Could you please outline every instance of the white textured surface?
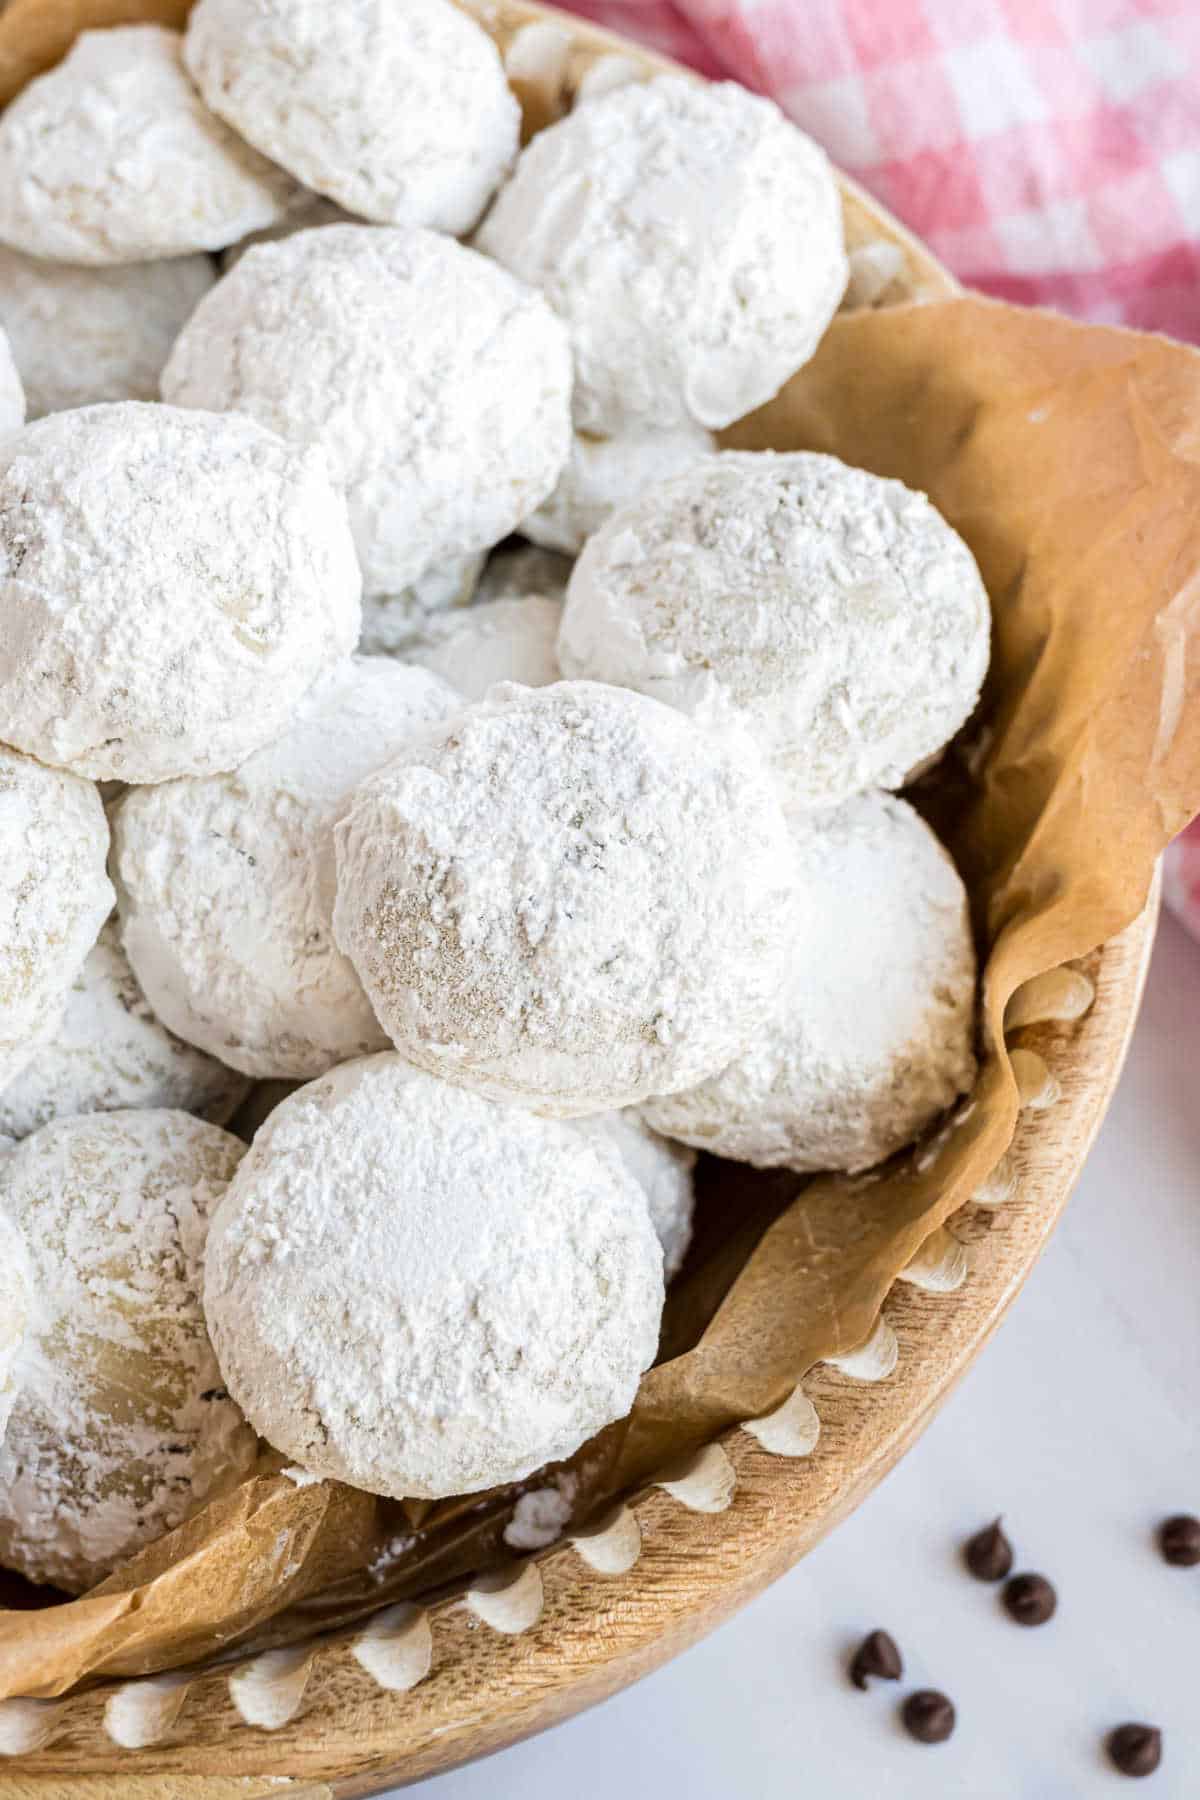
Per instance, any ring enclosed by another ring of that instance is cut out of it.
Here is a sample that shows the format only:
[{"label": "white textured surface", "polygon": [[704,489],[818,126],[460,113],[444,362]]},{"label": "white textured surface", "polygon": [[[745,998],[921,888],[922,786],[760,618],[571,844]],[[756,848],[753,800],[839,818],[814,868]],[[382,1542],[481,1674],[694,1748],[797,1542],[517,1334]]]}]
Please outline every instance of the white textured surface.
[{"label": "white textured surface", "polygon": [[573,559],[555,551],[517,540],[495,552],[487,559],[476,589],[476,602],[517,597],[532,593],[561,602],[565,599],[566,587],[573,565]]},{"label": "white textured surface", "polygon": [[12,1080],[33,1056],[38,1039],[60,1015],[70,989],[111,908],[114,895],[105,870],[110,831],[95,785],[0,746],[0,1082]]},{"label": "white textured surface", "polygon": [[460,708],[460,698],[433,674],[387,658],[354,658],[316,687],[285,732],[228,774],[165,783],[130,791],[116,810],[114,836],[125,950],[151,1003],[171,1030],[244,1073],[260,1078],[313,1078],[340,1061],[389,1047],[351,965],[333,943],[332,920],[335,886],[333,824],[358,784],[390,760],[412,737]]},{"label": "white textured surface", "polygon": [[224,1125],[249,1090],[245,1078],[170,1033],[152,1011],[120,945],[116,916],[107,921],[71,987],[63,1014],[42,1037],[32,1057],[14,1081],[0,1088],[0,1132],[20,1140],[53,1118],[130,1108],[176,1107]]},{"label": "white textured surface", "polygon": [[922,494],[822,454],[730,452],[708,458],[646,492],[590,538],[572,572],[558,649],[564,675],[630,685],[692,713],[734,707],[779,768],[797,804],[827,807],[869,786],[896,788],[946,744],[971,711],[988,665],[990,633],[989,600],[969,549]]},{"label": "white textured surface", "polygon": [[0,323],[7,335],[25,389],[29,417],[107,401],[157,399],[160,374],[174,339],[203,294],[213,285],[217,275],[211,257],[199,255],[108,267],[77,267],[38,259],[0,246]]},{"label": "white textured surface", "polygon": [[867,1169],[913,1141],[973,1083],[976,1004],[975,958],[965,889],[949,856],[913,808],[897,796],[873,791],[856,797],[829,814],[788,814],[797,849],[801,927],[790,941],[784,971],[761,1026],[744,1053],[696,1088],[648,1101],[644,1115],[654,1128],[731,1160],[804,1172]]},{"label": "white textured surface", "polygon": [[[1194,1800],[1200,1784],[1200,1730],[1195,1691],[1198,1572],[1164,1566],[1151,1540],[1158,1520],[1181,1509],[1200,1513],[1200,1430],[1193,1398],[1200,1369],[1200,1257],[1194,1032],[1200,1009],[1200,953],[1171,919],[1163,920],[1142,1017],[1117,1098],[1063,1222],[992,1344],[896,1472],[794,1571],[698,1647],[614,1700],[529,1743],[425,1785],[430,1800],[560,1800],[565,1791],[581,1800],[657,1800],[666,1792],[698,1800],[975,1800]],[[1002,1509],[1022,1567],[1045,1571],[1061,1591],[1056,1619],[1037,1631],[1019,1631],[1002,1614],[994,1592],[963,1575],[957,1561],[962,1540]],[[847,1683],[843,1664],[863,1633],[879,1625],[895,1634],[908,1665],[902,1688],[938,1685],[957,1701],[960,1725],[948,1745],[920,1747],[896,1724],[897,1688],[883,1683],[864,1696]],[[1165,1732],[1164,1764],[1151,1780],[1134,1785],[1109,1770],[1098,1750],[1106,1730],[1129,1719],[1156,1722]]]},{"label": "white textured surface", "polygon": [[385,1495],[434,1497],[478,1491],[566,1457],[602,1426],[625,1414],[656,1346],[663,1299],[662,1260],[640,1189],[609,1142],[585,1143],[574,1129],[434,1081],[390,1054],[346,1064],[282,1103],[259,1134],[213,1223],[207,1262],[204,1306],[228,1387],[266,1438],[305,1467]]},{"label": "white textured surface", "polygon": [[185,60],[209,105],[249,141],[311,188],[327,195],[352,212],[385,224],[416,223],[459,235],[471,229],[517,154],[520,112],[491,37],[450,0],[410,0],[388,5],[375,0],[240,0],[200,0],[189,20]]},{"label": "white textured surface", "polygon": [[126,401],[49,416],[0,441],[0,737],[46,762],[95,778],[147,782],[229,769],[281,732],[314,682],[353,650],[360,629],[360,580],[344,502],[331,485],[321,451],[288,445],[249,419]]},{"label": "white textured surface", "polygon": [[28,1254],[30,1307],[26,1336],[15,1366],[16,1395],[0,1454],[0,1560],[37,1580],[49,1580],[74,1591],[102,1578],[116,1561],[160,1537],[246,1473],[255,1451],[255,1440],[226,1394],[204,1326],[200,1298],[204,1243],[212,1211],[245,1149],[232,1135],[178,1111],[145,1110],[54,1121],[0,1159],[0,1206],[21,1228]]},{"label": "white textured surface", "polygon": [[825,154],[768,102],[731,83],[705,85],[680,77],[659,77],[592,100],[532,139],[476,237],[480,247],[544,292],[569,326],[576,365],[575,419],[579,429],[610,436],[636,422],[661,429],[689,421],[711,428],[729,424],[769,398],[810,357],[840,298],[847,276],[838,192]]},{"label": "white textured surface", "polygon": [[[0,1213],[0,1444],[2,1444],[15,1397],[15,1364],[25,1336],[29,1298],[24,1243],[16,1227],[5,1214]],[[6,1153],[11,1146],[7,1141],[0,1144],[0,1156]]]},{"label": "white textured surface", "polygon": [[691,1241],[694,1204],[693,1172],[696,1161],[695,1152],[656,1133],[632,1108],[597,1115],[578,1122],[580,1130],[605,1132],[645,1194],[652,1222],[663,1250],[665,1279],[669,1282],[681,1267]]},{"label": "white textured surface", "polygon": [[443,613],[469,605],[474,596],[486,556],[481,552],[434,564],[410,586],[392,594],[377,593],[363,596],[360,650],[364,655],[391,655],[407,660],[410,647],[421,643],[431,631],[439,629],[437,622]]},{"label": "white textured surface", "polygon": [[254,247],[204,299],[178,339],[162,376],[163,397],[179,405],[246,413],[293,443],[322,445],[333,476],[345,489],[367,592],[394,592],[416,581],[433,565],[488,548],[514,529],[551,491],[569,454],[570,359],[565,330],[540,295],[479,254],[429,230],[331,226]]},{"label": "white textured surface", "polygon": [[575,433],[568,462],[551,496],[522,524],[522,532],[535,543],[574,556],[586,541],[612,514],[633,501],[656,482],[683,471],[700,456],[714,452],[717,441],[704,428],[686,422],[670,430],[634,430],[612,438],[597,438]]},{"label": "white textured surface", "polygon": [[298,191],[290,178],[237,137],[203,105],[182,65],[180,34],[152,25],[83,32],[61,64],[34,80],[7,108],[0,123],[0,239],[30,254],[78,264],[120,264],[218,249],[280,218]]},{"label": "white textured surface", "polygon": [[762,760],[744,736],[702,732],[682,715],[642,696],[592,683],[561,683],[538,690],[507,685],[415,743],[361,787],[335,830],[338,873],[335,937],[357,969],[382,1024],[408,1059],[448,1079],[556,1116],[601,1112],[687,1086],[718,1069],[751,1041],[783,954],[794,881],[794,849]]},{"label": "white textured surface", "polygon": [[559,601],[531,594],[478,603],[460,610],[439,612],[426,620],[419,638],[398,654],[443,678],[470,703],[481,699],[496,682],[515,682],[528,687],[541,687],[560,680],[556,649],[562,610]]},{"label": "white textured surface", "polygon": [[[11,334],[6,330],[0,328],[0,433],[18,428],[24,423],[27,412],[27,395],[14,357]],[[0,303],[0,326],[7,325],[8,321],[2,303]],[[0,269],[0,283],[4,277]]]}]

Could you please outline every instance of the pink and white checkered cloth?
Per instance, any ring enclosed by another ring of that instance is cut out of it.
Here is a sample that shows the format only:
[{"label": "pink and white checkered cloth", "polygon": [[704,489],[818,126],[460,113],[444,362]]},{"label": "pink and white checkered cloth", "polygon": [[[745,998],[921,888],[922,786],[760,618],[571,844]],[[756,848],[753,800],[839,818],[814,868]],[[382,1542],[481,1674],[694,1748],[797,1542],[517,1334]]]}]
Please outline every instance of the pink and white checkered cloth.
[{"label": "pink and white checkered cloth", "polygon": [[[1051,306],[1080,318],[1136,326],[1200,343],[1200,0],[556,0],[711,77],[729,77],[770,96],[924,241],[964,282],[1007,300]],[[1174,910],[1200,939],[1200,824],[1198,819],[1167,852],[1166,893]]]}]

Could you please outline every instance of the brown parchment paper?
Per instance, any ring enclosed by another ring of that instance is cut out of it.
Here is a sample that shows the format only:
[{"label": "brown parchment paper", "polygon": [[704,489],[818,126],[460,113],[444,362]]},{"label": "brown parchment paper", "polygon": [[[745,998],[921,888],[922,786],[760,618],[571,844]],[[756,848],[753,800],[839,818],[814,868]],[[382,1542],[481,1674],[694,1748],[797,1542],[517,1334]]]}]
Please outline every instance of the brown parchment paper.
[{"label": "brown parchment paper", "polygon": [[[891,1283],[927,1235],[969,1197],[1010,1141],[1017,1103],[1002,1036],[1003,1007],[1016,985],[1047,968],[1085,954],[1131,921],[1144,903],[1158,852],[1200,806],[1200,355],[1164,341],[967,298],[840,316],[813,362],[775,401],[728,436],[742,447],[817,447],[925,490],[974,548],[994,603],[994,656],[980,712],[922,795],[970,888],[984,974],[980,1025],[986,1053],[977,1091],[933,1154],[899,1159],[878,1178],[799,1180],[712,1163],[701,1166],[698,1242],[669,1300],[660,1362],[645,1378],[630,1421],[611,1428],[566,1466],[523,1485],[557,1481],[580,1517],[734,1423],[777,1406],[813,1363],[866,1338]],[[381,1502],[328,1482],[297,1487],[274,1463],[83,1598],[35,1610],[0,1610],[0,1695],[51,1696],[98,1674],[138,1674],[307,1634],[393,1599],[433,1593],[496,1558],[518,1489],[434,1506]]]}]

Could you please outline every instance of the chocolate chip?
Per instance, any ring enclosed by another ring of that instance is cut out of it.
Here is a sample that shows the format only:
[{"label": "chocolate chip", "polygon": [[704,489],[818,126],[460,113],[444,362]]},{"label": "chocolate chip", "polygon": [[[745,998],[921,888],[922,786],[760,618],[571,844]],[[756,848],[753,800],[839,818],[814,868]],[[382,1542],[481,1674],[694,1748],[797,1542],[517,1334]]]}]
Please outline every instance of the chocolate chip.
[{"label": "chocolate chip", "polygon": [[917,1690],[906,1698],[901,1709],[901,1719],[910,1736],[922,1743],[931,1744],[944,1742],[952,1735],[956,1721],[955,1708],[946,1695],[934,1690]]},{"label": "chocolate chip", "polygon": [[855,1652],[849,1671],[852,1682],[860,1689],[867,1689],[869,1676],[896,1681],[902,1674],[903,1666],[899,1650],[893,1638],[885,1631],[878,1629],[869,1633]]},{"label": "chocolate chip", "polygon": [[1159,1767],[1162,1756],[1162,1733],[1156,1728],[1144,1723],[1131,1723],[1120,1726],[1110,1733],[1106,1745],[1110,1761],[1119,1772],[1130,1777],[1139,1778],[1151,1774]]},{"label": "chocolate chip", "polygon": [[992,1582],[1005,1578],[1011,1571],[1014,1558],[1013,1547],[1002,1530],[998,1517],[992,1524],[984,1528],[969,1539],[964,1548],[964,1560],[971,1574],[981,1581]]},{"label": "chocolate chip", "polygon": [[1027,1573],[1012,1577],[1006,1584],[1003,1593],[1003,1602],[1009,1614],[1015,1622],[1025,1626],[1036,1626],[1047,1622],[1056,1611],[1057,1597],[1053,1586],[1042,1575]]},{"label": "chocolate chip", "polygon": [[1190,1515],[1182,1514],[1167,1518],[1159,1527],[1158,1540],[1163,1558],[1169,1564],[1180,1567],[1191,1567],[1200,1563],[1200,1519]]}]

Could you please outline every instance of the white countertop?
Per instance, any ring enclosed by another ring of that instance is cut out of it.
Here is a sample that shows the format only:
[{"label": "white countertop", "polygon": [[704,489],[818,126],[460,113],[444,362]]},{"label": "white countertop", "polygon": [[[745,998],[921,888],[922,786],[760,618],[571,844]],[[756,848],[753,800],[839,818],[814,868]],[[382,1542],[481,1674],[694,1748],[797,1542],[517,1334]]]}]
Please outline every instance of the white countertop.
[{"label": "white countertop", "polygon": [[[1156,1521],[1174,1511],[1200,1512],[1200,948],[1164,917],[1130,1060],[1104,1130],[1060,1229],[992,1345],[902,1465],[826,1543],[727,1626],[638,1686],[538,1739],[426,1784],[430,1800],[801,1800],[1056,1800],[1139,1793],[1151,1800],[1200,1798],[1200,1571],[1168,1568],[1152,1543]],[[1001,1612],[996,1592],[960,1571],[961,1540],[1002,1510],[1020,1567],[1045,1572],[1060,1592],[1057,1617],[1041,1629],[1019,1629]],[[1151,1779],[1135,1784],[1109,1770],[1098,1747],[1107,1728],[1130,1719],[1157,1723],[1165,1733],[1164,1763]],[[958,1706],[958,1729],[946,1745],[912,1744],[895,1721],[898,1694],[924,1684],[944,1689]],[[905,1681],[856,1692],[843,1674],[847,1651],[873,1626],[890,1629],[905,1656]]]}]

